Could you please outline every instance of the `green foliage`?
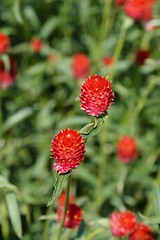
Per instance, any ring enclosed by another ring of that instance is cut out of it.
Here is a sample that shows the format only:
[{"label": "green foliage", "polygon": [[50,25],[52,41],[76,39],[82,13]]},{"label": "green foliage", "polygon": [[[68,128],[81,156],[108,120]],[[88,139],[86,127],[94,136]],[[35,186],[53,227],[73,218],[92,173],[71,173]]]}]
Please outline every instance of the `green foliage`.
[{"label": "green foliage", "polygon": [[[44,0],[40,1],[32,0],[1,0],[0,7],[0,32],[5,32],[9,36],[11,44],[6,54],[0,54],[0,61],[3,61],[6,71],[10,68],[9,56],[16,61],[18,74],[13,86],[5,90],[0,89],[0,239],[4,240],[17,239],[30,240],[34,239],[51,240],[57,235],[58,227],[56,211],[58,206],[57,199],[65,188],[66,180],[70,173],[60,175],[53,170],[54,159],[50,159],[51,141],[60,130],[69,128],[78,130],[85,140],[86,144],[85,158],[77,168],[72,171],[71,193],[75,196],[75,202],[84,210],[82,225],[76,230],[64,229],[61,239],[90,240],[115,239],[110,230],[109,216],[114,210],[123,211],[127,209],[132,211],[136,214],[138,221],[150,225],[154,235],[154,239],[159,240],[160,212],[160,150],[159,146],[160,138],[160,80],[159,49],[160,27],[150,32],[146,32],[146,23],[142,21],[137,22],[126,16],[122,7],[116,7],[114,0],[83,0],[79,1],[73,0]],[[104,77],[108,75],[115,94],[115,102],[105,114],[98,117],[92,117],[80,110],[79,94],[81,85],[85,78],[77,79],[73,78],[72,57],[77,53],[85,53],[91,60],[90,76],[96,74]],[[138,148],[138,158],[127,164],[120,162],[117,153],[117,144],[119,139],[126,135],[132,136],[136,140]],[[149,49],[150,56],[141,66],[135,63],[137,48]],[[40,52],[34,52],[30,45],[31,40],[36,37],[40,38],[43,42],[43,46]],[[154,19],[159,19],[160,4],[157,0],[154,9]],[[102,59],[111,55],[115,61],[110,65],[104,65]],[[51,54],[57,57],[52,61],[48,61]]]}]

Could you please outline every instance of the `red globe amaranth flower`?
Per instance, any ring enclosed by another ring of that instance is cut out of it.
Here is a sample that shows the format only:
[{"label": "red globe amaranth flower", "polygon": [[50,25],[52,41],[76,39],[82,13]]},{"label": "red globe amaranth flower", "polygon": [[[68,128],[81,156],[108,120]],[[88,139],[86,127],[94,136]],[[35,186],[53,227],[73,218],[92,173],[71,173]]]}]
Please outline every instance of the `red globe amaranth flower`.
[{"label": "red globe amaranth flower", "polygon": [[[67,211],[67,214],[65,219],[64,226],[65,227],[73,229],[77,228],[80,224],[82,220],[82,211],[80,207],[79,207],[75,204],[69,204]],[[64,207],[59,207],[57,211],[58,218],[58,222],[60,222],[62,218],[63,210]]]},{"label": "red globe amaranth flower", "polygon": [[140,223],[138,224],[137,225],[135,231],[130,235],[129,240],[154,240],[154,238],[151,230],[150,227],[147,226],[147,225]]},{"label": "red globe amaranth flower", "polygon": [[121,162],[126,163],[127,163],[135,159],[138,155],[137,145],[135,139],[129,136],[125,136],[121,138],[118,143],[117,148],[117,154]]},{"label": "red globe amaranth flower", "polygon": [[72,66],[73,74],[74,78],[79,79],[79,78],[83,78],[84,76],[84,78],[88,77],[90,70],[90,60],[88,56],[84,54],[77,54],[73,56],[72,61]]},{"label": "red globe amaranth flower", "polygon": [[82,110],[90,115],[92,115],[98,117],[100,113],[101,114],[105,112],[112,103],[113,105],[114,93],[112,90],[112,86],[110,86],[111,81],[108,81],[108,77],[106,78],[104,78],[100,76],[94,75],[96,76],[89,77],[83,84],[81,88],[81,93],[80,98],[81,104],[80,106]]},{"label": "red globe amaranth flower", "polygon": [[[66,196],[65,192],[62,192],[59,198],[57,199],[59,207],[60,206],[64,206],[65,202],[65,194]],[[73,203],[75,199],[75,198],[71,193],[69,196],[69,203]]]},{"label": "red globe amaranth flower", "polygon": [[111,230],[114,236],[119,237],[124,237],[129,235],[134,232],[134,231],[136,227],[137,221],[136,217],[133,212],[128,211],[124,211],[126,212],[114,212],[112,213],[110,218]]},{"label": "red globe amaranth flower", "polygon": [[9,59],[10,63],[9,70],[7,70],[6,71],[5,66],[3,61],[0,61],[0,80],[1,86],[3,90],[7,89],[8,87],[14,85],[14,82],[17,75],[17,67],[15,61],[10,57]]},{"label": "red globe amaranth flower", "polygon": [[119,6],[117,7],[122,6],[128,1],[128,0],[116,0],[116,6]]},{"label": "red globe amaranth flower", "polygon": [[140,20],[149,21],[152,17],[153,6],[156,1],[157,0],[129,0],[125,5],[125,13],[130,17],[136,20]]},{"label": "red globe amaranth flower", "polygon": [[70,129],[66,129],[61,131],[57,134],[52,142],[51,152],[53,156],[50,157],[53,158],[57,161],[54,164],[53,168],[60,172],[61,173],[65,173],[72,169],[77,167],[83,159],[84,157],[85,150],[85,146],[84,141],[79,132]]},{"label": "red globe amaranth flower", "polygon": [[10,46],[10,40],[8,36],[9,35],[7,35],[4,33],[0,32],[0,54],[5,53],[6,53],[8,49]]},{"label": "red globe amaranth flower", "polygon": [[42,40],[38,38],[36,38],[32,39],[32,41],[30,43],[30,45],[33,51],[36,52],[40,52],[43,46],[43,41]]},{"label": "red globe amaranth flower", "polygon": [[139,64],[139,66],[144,64],[146,59],[149,58],[150,54],[149,50],[143,49],[138,49],[137,54],[136,52],[136,57],[135,62],[138,66]]},{"label": "red globe amaranth flower", "polygon": [[108,66],[113,64],[114,62],[113,57],[111,56],[110,56],[103,58],[102,62],[104,64],[102,65]]}]

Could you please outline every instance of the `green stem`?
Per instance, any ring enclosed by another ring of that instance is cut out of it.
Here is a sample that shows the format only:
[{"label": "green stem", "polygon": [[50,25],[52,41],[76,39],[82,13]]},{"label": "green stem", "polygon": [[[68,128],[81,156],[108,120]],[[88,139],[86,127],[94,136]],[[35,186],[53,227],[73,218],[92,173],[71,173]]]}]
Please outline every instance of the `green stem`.
[{"label": "green stem", "polygon": [[94,238],[92,237],[94,237],[98,234],[104,231],[106,229],[102,228],[100,228],[96,230],[89,235],[86,239],[86,240],[90,240]]},{"label": "green stem", "polygon": [[[2,126],[2,89],[0,84],[0,126]],[[2,137],[2,127],[0,127],[0,140]]]},{"label": "green stem", "polygon": [[59,229],[58,233],[57,240],[60,240],[61,235],[63,228],[67,212],[69,200],[70,182],[71,184],[71,175],[69,175],[69,177],[67,179],[67,183],[65,195],[65,203],[63,212],[62,219],[60,223]]},{"label": "green stem", "polygon": [[107,135],[106,131],[104,135],[104,132],[100,134],[100,159],[98,171],[98,181],[96,195],[95,204],[95,208],[98,210],[100,207],[103,201],[103,197],[102,192],[105,179],[106,173],[106,165],[107,155],[104,151],[104,145],[106,142],[106,135]]},{"label": "green stem", "polygon": [[157,84],[159,80],[160,79],[156,78],[155,79],[151,81],[147,88],[145,90],[142,97],[140,99],[137,105],[134,115],[134,119],[136,119],[138,116],[140,112],[141,112],[145,105],[146,101],[147,98],[153,89]]},{"label": "green stem", "polygon": [[113,64],[111,69],[110,78],[112,78],[113,80],[115,72],[115,67],[120,55],[122,49],[125,41],[126,31],[126,29],[124,28],[122,28],[121,31],[118,43],[117,42],[116,48],[114,54],[114,58],[113,56],[114,60],[114,64]]},{"label": "green stem", "polygon": [[[43,233],[42,240],[47,240],[48,238],[48,232],[50,220],[48,220],[50,219],[46,220],[44,227]],[[52,209],[52,206],[49,206],[47,212],[47,216],[51,213]]]}]

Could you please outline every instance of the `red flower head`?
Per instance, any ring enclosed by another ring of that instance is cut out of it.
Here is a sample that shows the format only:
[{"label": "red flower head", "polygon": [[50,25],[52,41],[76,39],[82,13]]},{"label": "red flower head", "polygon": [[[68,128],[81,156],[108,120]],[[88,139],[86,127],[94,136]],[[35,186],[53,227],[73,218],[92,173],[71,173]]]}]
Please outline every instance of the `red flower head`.
[{"label": "red flower head", "polygon": [[150,227],[147,226],[141,223],[139,223],[139,225],[138,223],[134,232],[133,232],[129,238],[129,240],[154,240],[154,238],[151,230]]},{"label": "red flower head", "polygon": [[57,161],[54,164],[53,168],[60,172],[61,173],[65,173],[72,169],[77,167],[83,159],[84,157],[85,150],[85,146],[84,141],[79,132],[70,129],[66,129],[59,132],[59,134],[57,134],[52,142],[51,152],[53,156],[50,157],[53,158]]},{"label": "red flower head", "polygon": [[116,0],[116,6],[122,6],[129,0]]},{"label": "red flower head", "polygon": [[111,230],[114,236],[119,237],[124,237],[129,235],[134,232],[137,222],[136,217],[133,212],[128,211],[124,211],[126,212],[114,212],[112,213],[110,218]]},{"label": "red flower head", "polygon": [[146,59],[149,58],[150,54],[149,50],[143,49],[138,49],[137,54],[136,52],[136,56],[135,63],[138,65],[143,65],[144,64]]},{"label": "red flower head", "polygon": [[5,66],[3,61],[0,61],[0,80],[1,86],[3,90],[7,89],[8,87],[14,85],[14,81],[17,75],[17,68],[16,64],[12,58],[10,57],[9,59],[10,63],[9,70],[7,70],[6,71]]},{"label": "red flower head", "polygon": [[90,70],[90,60],[88,56],[84,54],[77,54],[73,56],[72,62],[72,66],[74,78],[76,78],[76,79],[84,77],[84,78],[88,77]]},{"label": "red flower head", "polygon": [[130,17],[136,20],[141,20],[148,21],[152,18],[152,14],[153,6],[156,1],[157,0],[131,0],[127,2],[125,6],[125,13]]},{"label": "red flower head", "polygon": [[0,54],[5,53],[8,49],[10,45],[10,40],[8,36],[9,35],[3,34],[5,33],[0,32]]},{"label": "red flower head", "polygon": [[[60,196],[57,201],[58,201],[58,205],[60,206],[64,206],[65,202],[65,192],[62,192]],[[71,193],[69,196],[69,203],[73,203],[75,199],[73,195]]]},{"label": "red flower head", "polygon": [[102,60],[103,64],[103,65],[107,66],[112,65],[114,61],[112,56],[107,56],[109,57],[106,57]]},{"label": "red flower head", "polygon": [[111,81],[108,81],[108,77],[106,78],[104,78],[100,76],[94,75],[96,76],[89,77],[83,84],[81,88],[81,97],[80,95],[81,106],[80,106],[83,111],[86,112],[90,115],[92,115],[98,117],[100,113],[101,114],[103,113],[107,110],[109,110],[108,108],[113,102],[114,97],[114,93],[112,90],[112,86],[110,86]]},{"label": "red flower head", "polygon": [[133,160],[138,156],[138,152],[136,143],[135,139],[129,136],[125,136],[121,138],[118,143],[117,148],[117,154],[121,162],[125,163],[129,162]]},{"label": "red flower head", "polygon": [[36,38],[32,39],[32,41],[30,43],[30,45],[33,51],[36,52],[40,52],[43,46],[43,41],[42,40],[38,38]]},{"label": "red flower head", "polygon": [[[80,207],[79,207],[75,204],[69,204],[66,217],[65,219],[64,226],[65,227],[73,229],[77,228],[80,224],[82,220],[82,211]],[[63,207],[62,206],[60,207],[59,208],[57,212],[58,218],[58,222],[60,222],[62,218],[63,211]]]}]

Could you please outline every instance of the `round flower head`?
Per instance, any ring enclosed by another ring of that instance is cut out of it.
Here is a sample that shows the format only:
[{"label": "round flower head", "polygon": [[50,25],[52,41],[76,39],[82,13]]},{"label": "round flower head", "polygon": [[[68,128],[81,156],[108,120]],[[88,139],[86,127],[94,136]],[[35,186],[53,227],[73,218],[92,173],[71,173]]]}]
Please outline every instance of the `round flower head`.
[{"label": "round flower head", "polygon": [[72,169],[77,167],[83,159],[84,157],[85,150],[85,146],[84,141],[79,132],[70,129],[66,129],[59,132],[59,134],[57,134],[52,142],[51,152],[53,156],[50,157],[53,158],[57,161],[54,164],[53,168],[57,170],[60,173],[65,173]]},{"label": "round flower head", "polygon": [[133,160],[138,156],[138,152],[136,143],[135,139],[129,136],[125,136],[121,138],[118,143],[117,148],[117,154],[121,162],[125,163],[129,162]]},{"label": "round flower head", "polygon": [[83,84],[81,88],[81,93],[80,98],[81,104],[80,106],[82,110],[90,115],[98,117],[100,113],[101,114],[104,113],[113,102],[114,97],[114,93],[112,90],[112,86],[110,86],[111,81],[108,81],[108,77],[106,78],[104,78],[100,76],[94,75],[96,76],[89,77]]},{"label": "round flower head", "polygon": [[72,61],[73,76],[77,79],[81,78],[85,77],[84,78],[88,77],[90,70],[90,60],[88,56],[84,54],[77,54],[73,56]]},{"label": "round flower head", "polygon": [[30,45],[33,51],[36,52],[40,52],[43,46],[43,44],[42,40],[38,38],[36,38],[32,39],[32,41],[30,43]]},{"label": "round flower head", "polygon": [[141,20],[148,21],[152,18],[152,14],[153,6],[156,1],[157,0],[131,0],[127,2],[125,6],[125,13],[130,17],[136,20]]},{"label": "round flower head", "polygon": [[102,59],[103,66],[104,65],[105,66],[109,66],[113,64],[114,62],[114,60],[112,56],[109,56]]},{"label": "round flower head", "polygon": [[148,226],[141,223],[139,223],[139,225],[138,223],[134,232],[133,232],[129,238],[129,240],[154,240],[154,238],[151,230],[149,226],[148,228]]},{"label": "round flower head", "polygon": [[5,66],[3,61],[0,61],[0,83],[3,90],[7,89],[10,86],[14,85],[14,82],[17,75],[17,68],[16,64],[12,58],[10,56],[9,61],[9,70],[7,70],[6,71]]},{"label": "round flower head", "polygon": [[[80,207],[79,207],[75,204],[69,204],[67,211],[67,214],[65,219],[64,226],[65,227],[73,229],[77,228],[80,224],[82,220],[82,211]],[[63,208],[62,206],[58,208],[57,212],[58,218],[58,222],[60,222],[62,218],[63,210],[64,206]]]},{"label": "round flower head", "polygon": [[140,66],[141,65],[143,65],[144,64],[146,59],[149,58],[150,54],[149,50],[145,49],[138,49],[136,55],[135,63]]},{"label": "round flower head", "polygon": [[119,237],[124,237],[129,235],[134,232],[137,222],[136,217],[133,212],[128,211],[124,211],[126,212],[114,212],[112,213],[110,218],[111,230],[114,236]]},{"label": "round flower head", "polygon": [[5,33],[0,32],[0,54],[3,53],[5,53],[8,49],[10,45],[10,40],[8,36],[9,35],[3,34]]}]

